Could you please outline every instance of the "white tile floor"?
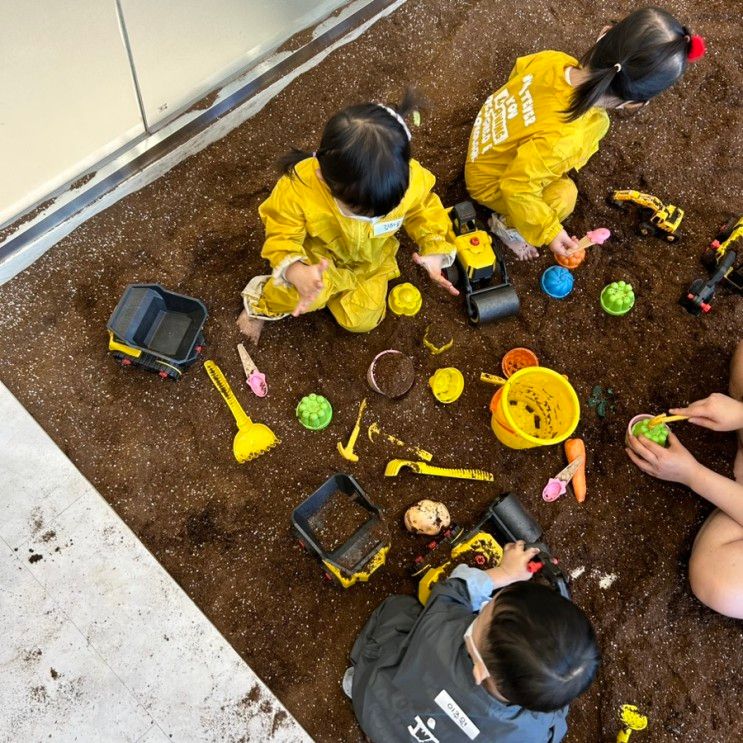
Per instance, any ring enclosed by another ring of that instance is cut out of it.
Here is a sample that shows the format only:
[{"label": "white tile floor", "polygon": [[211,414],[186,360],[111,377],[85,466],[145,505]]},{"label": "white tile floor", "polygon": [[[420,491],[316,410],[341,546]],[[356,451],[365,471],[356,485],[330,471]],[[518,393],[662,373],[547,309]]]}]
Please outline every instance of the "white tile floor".
[{"label": "white tile floor", "polygon": [[311,741],[278,701],[11,394],[0,383],[0,629],[0,741],[147,741]]}]

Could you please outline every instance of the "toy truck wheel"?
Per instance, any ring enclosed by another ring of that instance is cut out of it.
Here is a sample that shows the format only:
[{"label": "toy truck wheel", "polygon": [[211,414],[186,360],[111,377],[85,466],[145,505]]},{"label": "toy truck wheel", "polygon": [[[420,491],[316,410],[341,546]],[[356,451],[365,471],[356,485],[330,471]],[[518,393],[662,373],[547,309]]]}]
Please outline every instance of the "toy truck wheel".
[{"label": "toy truck wheel", "polygon": [[722,225],[721,225],[715,238],[721,243],[726,241],[731,235],[739,220],[737,216],[733,216]]},{"label": "toy truck wheel", "polygon": [[456,261],[449,267],[444,269],[444,273],[447,279],[456,287],[460,287],[461,273],[458,265]]},{"label": "toy truck wheel", "polygon": [[467,310],[470,321],[474,324],[484,323],[507,317],[518,313],[520,306],[520,301],[515,291],[510,287],[500,287],[478,294],[469,297],[467,303]]},{"label": "toy truck wheel", "polygon": [[539,542],[542,536],[542,530],[530,515],[523,507],[520,501],[513,493],[509,493],[491,508],[492,515],[501,525],[504,530],[515,540],[521,539],[528,543],[534,543]]},{"label": "toy truck wheel", "polygon": [[678,241],[679,237],[678,234],[664,233],[662,233],[662,234],[666,241],[670,243],[674,243]]},{"label": "toy truck wheel", "polygon": [[642,236],[649,236],[653,234],[655,230],[652,225],[648,223],[643,221],[638,224],[637,229],[638,234]]}]

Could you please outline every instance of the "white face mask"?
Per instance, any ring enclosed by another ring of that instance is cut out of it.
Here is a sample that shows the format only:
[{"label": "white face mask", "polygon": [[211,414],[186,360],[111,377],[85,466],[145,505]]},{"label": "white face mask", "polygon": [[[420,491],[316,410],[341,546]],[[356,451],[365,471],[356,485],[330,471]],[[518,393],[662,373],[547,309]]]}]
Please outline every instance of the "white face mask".
[{"label": "white face mask", "polygon": [[334,202],[340,213],[347,218],[372,224],[375,224],[381,217],[369,217],[361,215],[357,215],[349,211],[346,206],[334,198]]}]

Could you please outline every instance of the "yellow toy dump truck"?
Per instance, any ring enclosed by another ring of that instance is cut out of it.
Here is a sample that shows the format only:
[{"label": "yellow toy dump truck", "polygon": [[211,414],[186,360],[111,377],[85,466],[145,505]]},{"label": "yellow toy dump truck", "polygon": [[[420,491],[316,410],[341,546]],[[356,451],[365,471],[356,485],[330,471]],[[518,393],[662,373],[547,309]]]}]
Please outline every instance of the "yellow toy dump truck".
[{"label": "yellow toy dump truck", "polygon": [[107,328],[109,338],[108,349],[112,355],[123,367],[136,366],[156,373],[163,379],[179,380],[186,369],[196,361],[205,344],[202,329],[208,315],[206,308],[202,302],[197,299],[169,291],[157,284],[130,284],[126,289],[108,321]]},{"label": "yellow toy dump truck", "polygon": [[638,214],[637,233],[643,236],[655,235],[664,239],[668,242],[677,242],[680,238],[679,228],[684,215],[684,210],[679,207],[669,204],[665,204],[655,196],[633,190],[613,190],[607,199],[611,205],[623,210],[634,206]]},{"label": "yellow toy dump truck", "polygon": [[[293,510],[291,519],[293,532],[301,547],[314,555],[322,565],[325,579],[346,589],[358,582],[367,582],[372,574],[385,563],[390,546],[389,529],[379,508],[371,502],[362,488],[352,476],[342,473],[337,473],[332,476],[309,497]],[[334,518],[343,521],[343,510],[336,507],[346,500],[357,512],[360,522],[350,535],[344,533],[338,542],[331,536],[334,528],[342,529],[343,524],[333,525]]]}]

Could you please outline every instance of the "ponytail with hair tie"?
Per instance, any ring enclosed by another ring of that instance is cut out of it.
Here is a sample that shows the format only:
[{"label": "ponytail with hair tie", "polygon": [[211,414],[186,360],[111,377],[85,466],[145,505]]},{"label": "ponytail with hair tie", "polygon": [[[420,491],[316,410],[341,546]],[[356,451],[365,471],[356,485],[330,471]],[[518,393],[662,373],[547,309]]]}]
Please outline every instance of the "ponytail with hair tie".
[{"label": "ponytail with hair tie", "polygon": [[696,35],[687,35],[684,36],[688,46],[687,58],[689,62],[694,62],[703,57],[706,52],[706,44],[702,36]]}]

